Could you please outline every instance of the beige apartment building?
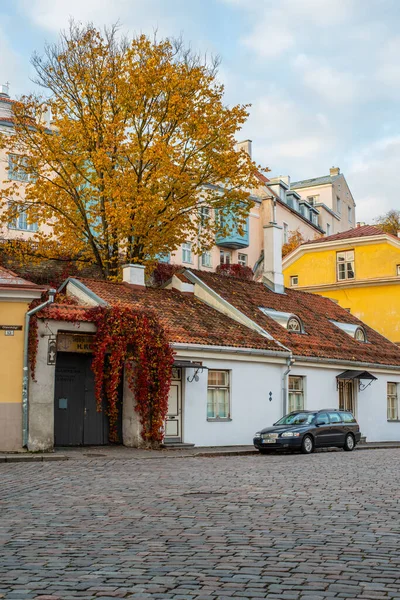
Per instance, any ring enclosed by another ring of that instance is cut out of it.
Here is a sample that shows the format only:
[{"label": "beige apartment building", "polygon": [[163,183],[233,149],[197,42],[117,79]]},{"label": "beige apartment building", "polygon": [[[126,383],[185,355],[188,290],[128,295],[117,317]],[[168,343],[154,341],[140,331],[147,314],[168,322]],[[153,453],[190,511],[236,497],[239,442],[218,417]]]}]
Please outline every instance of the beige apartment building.
[{"label": "beige apartment building", "polygon": [[295,191],[300,195],[302,206],[309,208],[313,207],[318,209],[318,224],[325,232],[327,236],[346,231],[356,226],[355,209],[356,205],[344,175],[340,171],[339,167],[331,167],[328,175],[294,182],[291,185],[291,189]]}]

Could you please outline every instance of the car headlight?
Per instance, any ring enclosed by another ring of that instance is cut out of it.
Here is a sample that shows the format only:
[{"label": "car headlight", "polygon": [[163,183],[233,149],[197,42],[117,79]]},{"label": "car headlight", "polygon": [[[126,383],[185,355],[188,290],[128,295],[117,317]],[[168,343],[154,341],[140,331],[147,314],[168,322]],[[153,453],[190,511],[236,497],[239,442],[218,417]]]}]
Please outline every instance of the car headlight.
[{"label": "car headlight", "polygon": [[261,432],[256,432],[254,435],[254,437],[260,437],[261,436]]},{"label": "car headlight", "polygon": [[297,432],[287,431],[288,432],[283,432],[281,435],[281,437],[299,437],[300,435],[301,434]]}]

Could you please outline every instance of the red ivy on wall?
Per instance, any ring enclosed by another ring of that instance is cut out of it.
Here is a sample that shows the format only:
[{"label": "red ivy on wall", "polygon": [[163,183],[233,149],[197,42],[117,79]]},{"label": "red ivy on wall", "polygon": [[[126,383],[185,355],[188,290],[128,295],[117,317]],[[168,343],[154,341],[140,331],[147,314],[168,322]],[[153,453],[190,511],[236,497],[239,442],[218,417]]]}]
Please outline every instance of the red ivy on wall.
[{"label": "red ivy on wall", "polygon": [[216,267],[216,272],[221,275],[224,275],[241,279],[249,280],[249,281],[253,280],[253,272],[250,267],[241,265],[237,263],[230,264],[221,264]]},{"label": "red ivy on wall", "polygon": [[[120,305],[109,307],[82,308],[77,306],[75,310],[67,310],[60,305],[54,304],[39,313],[39,317],[74,322],[85,321],[94,323],[97,328],[93,343],[94,352],[92,367],[95,377],[95,391],[98,410],[102,409],[104,397],[106,399],[110,430],[110,442],[118,442],[117,424],[118,420],[118,390],[123,374],[124,366],[127,371],[128,384],[136,399],[135,408],[139,415],[142,428],[142,437],[147,446],[162,443],[164,424],[167,412],[173,360],[173,351],[169,344],[163,329],[154,313]],[[37,322],[37,314],[31,320],[29,350],[31,373],[34,378],[38,343]]]}]

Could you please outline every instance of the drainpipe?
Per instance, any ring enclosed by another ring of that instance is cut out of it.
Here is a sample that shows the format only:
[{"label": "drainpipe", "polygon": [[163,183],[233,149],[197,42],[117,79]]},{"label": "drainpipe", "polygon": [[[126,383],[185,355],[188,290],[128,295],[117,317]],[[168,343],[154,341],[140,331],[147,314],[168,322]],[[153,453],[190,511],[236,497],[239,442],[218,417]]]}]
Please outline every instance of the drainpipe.
[{"label": "drainpipe", "polygon": [[291,370],[291,368],[295,361],[293,357],[294,356],[292,356],[287,359],[287,368],[285,372],[283,373],[282,378],[282,415],[283,417],[286,413],[287,409],[287,377]]},{"label": "drainpipe", "polygon": [[23,361],[23,375],[22,398],[22,415],[23,437],[23,447],[27,446],[28,442],[28,417],[29,371],[29,358],[28,354],[29,334],[30,317],[50,304],[54,302],[54,298],[56,293],[55,289],[51,288],[48,292],[49,294],[49,299],[38,306],[33,308],[25,314],[24,340]]}]

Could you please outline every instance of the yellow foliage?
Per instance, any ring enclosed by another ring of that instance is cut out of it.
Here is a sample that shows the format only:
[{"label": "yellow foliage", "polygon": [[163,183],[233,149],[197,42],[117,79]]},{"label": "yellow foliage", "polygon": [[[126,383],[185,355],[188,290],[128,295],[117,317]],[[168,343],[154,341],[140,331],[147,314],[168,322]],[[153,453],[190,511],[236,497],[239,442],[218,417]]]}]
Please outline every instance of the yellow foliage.
[{"label": "yellow foliage", "polygon": [[[212,208],[211,214],[235,212],[240,230],[251,207],[248,191],[258,185],[255,175],[257,167],[246,153],[235,149],[235,136],[248,117],[248,106],[227,107],[223,102],[224,87],[217,82],[216,65],[209,65],[185,50],[181,43],[168,40],[157,41],[141,35],[129,41],[118,42],[115,28],[103,33],[90,25],[82,27],[73,24],[57,45],[47,47],[44,58],[35,56],[33,60],[38,82],[46,91],[46,99],[33,95],[23,98],[14,107],[15,135],[2,136],[0,143],[8,152],[25,156],[24,169],[31,175],[21,199],[19,182],[7,181],[2,194],[3,205],[14,199],[2,216],[3,222],[10,219],[17,203],[23,202],[30,221],[38,223],[39,229],[34,238],[35,253],[43,257],[70,256],[84,262],[97,264],[106,278],[117,278],[121,262],[152,263],[158,255],[172,251],[186,240],[199,239],[198,248],[206,249],[212,247],[219,220],[213,217],[202,223],[199,210],[202,206]],[[49,110],[52,116],[51,125],[44,119]],[[42,226],[51,224],[50,232],[45,233]]]}]

